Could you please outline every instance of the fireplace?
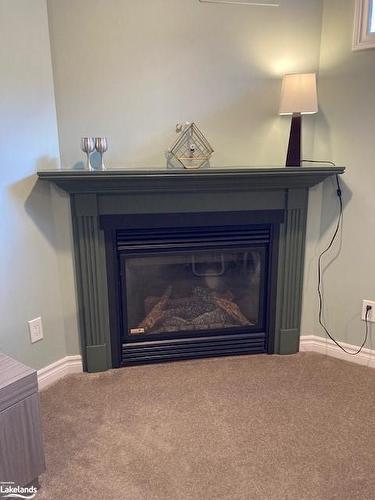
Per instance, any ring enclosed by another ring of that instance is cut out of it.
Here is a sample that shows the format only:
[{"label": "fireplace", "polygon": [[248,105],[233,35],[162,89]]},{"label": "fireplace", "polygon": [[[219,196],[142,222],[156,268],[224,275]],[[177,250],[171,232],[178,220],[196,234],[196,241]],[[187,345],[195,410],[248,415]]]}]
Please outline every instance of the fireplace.
[{"label": "fireplace", "polygon": [[327,178],[345,172],[343,167],[312,166],[300,168],[264,167],[217,168],[195,171],[156,169],[93,171],[75,170],[39,171],[39,177],[53,182],[70,194],[72,217],[81,349],[84,369],[93,372],[133,364],[211,356],[263,353],[294,354],[299,348],[308,189]]},{"label": "fireplace", "polygon": [[[239,221],[257,220],[257,212],[223,213],[211,213],[209,217],[198,214],[176,214],[171,220],[150,214],[140,217],[135,214],[127,217],[101,217],[101,223],[106,235],[108,283],[110,302],[113,357],[116,366],[139,363],[224,355],[272,352],[273,347],[275,304],[273,292],[277,281],[277,252],[279,224],[284,219],[281,211],[268,211],[269,224],[238,224]],[[198,219],[201,225],[195,226]]]}]

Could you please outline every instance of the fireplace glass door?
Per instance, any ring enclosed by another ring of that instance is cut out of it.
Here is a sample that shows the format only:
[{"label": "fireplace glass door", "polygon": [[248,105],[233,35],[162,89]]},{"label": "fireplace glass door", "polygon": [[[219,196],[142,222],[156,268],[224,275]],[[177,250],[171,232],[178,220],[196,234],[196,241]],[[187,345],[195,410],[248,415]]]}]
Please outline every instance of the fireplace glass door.
[{"label": "fireplace glass door", "polygon": [[150,338],[167,338],[171,336],[236,333],[243,331],[260,331],[264,326],[264,314],[266,286],[267,246],[254,246],[245,248],[214,249],[185,251],[181,250],[170,250],[157,253],[121,254],[121,261],[124,337],[128,340],[138,340]]}]

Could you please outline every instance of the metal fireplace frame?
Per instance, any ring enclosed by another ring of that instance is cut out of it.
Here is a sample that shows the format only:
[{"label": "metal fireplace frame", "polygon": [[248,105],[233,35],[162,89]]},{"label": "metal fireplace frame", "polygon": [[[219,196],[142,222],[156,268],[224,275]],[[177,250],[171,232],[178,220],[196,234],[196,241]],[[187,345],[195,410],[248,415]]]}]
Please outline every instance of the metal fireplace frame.
[{"label": "metal fireplace frame", "polygon": [[[274,353],[278,253],[280,224],[284,222],[284,212],[280,210],[222,212],[178,214],[130,214],[119,217],[109,215],[100,217],[100,227],[104,230],[108,287],[112,366],[117,367],[145,363],[218,356],[247,354]],[[130,339],[126,334],[126,324],[125,299],[122,295],[122,286],[124,279],[121,262],[125,253],[121,248],[119,241],[125,240],[129,246],[141,246],[140,255],[144,255],[151,250],[147,242],[140,245],[136,244],[149,238],[157,239],[159,254],[169,250],[171,235],[183,245],[179,251],[189,251],[187,240],[194,238],[194,250],[206,249],[208,241],[214,243],[216,234],[221,234],[220,241],[223,248],[245,248],[250,245],[259,246],[267,250],[266,264],[267,270],[264,298],[262,329],[244,327],[196,331],[188,333],[172,332],[168,334],[144,336]],[[213,232],[212,239],[207,235]]]}]

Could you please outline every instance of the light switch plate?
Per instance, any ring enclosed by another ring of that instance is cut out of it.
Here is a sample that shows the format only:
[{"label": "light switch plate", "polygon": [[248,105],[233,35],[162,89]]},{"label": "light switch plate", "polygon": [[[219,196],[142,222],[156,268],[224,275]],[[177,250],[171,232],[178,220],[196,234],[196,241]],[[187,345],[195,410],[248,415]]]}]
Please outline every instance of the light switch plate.
[{"label": "light switch plate", "polygon": [[39,317],[32,320],[28,321],[29,328],[30,338],[31,343],[34,343],[43,339],[43,330],[42,319],[43,318]]}]

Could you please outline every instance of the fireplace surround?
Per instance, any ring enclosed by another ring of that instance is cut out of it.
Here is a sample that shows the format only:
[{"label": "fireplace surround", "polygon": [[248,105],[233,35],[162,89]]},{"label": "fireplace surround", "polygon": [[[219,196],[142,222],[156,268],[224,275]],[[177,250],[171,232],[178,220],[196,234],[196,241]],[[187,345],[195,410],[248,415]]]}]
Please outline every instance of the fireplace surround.
[{"label": "fireplace surround", "polygon": [[94,171],[70,170],[39,171],[39,177],[53,182],[70,194],[71,203],[82,353],[85,370],[93,372],[131,364],[234,354],[265,353],[292,354],[298,352],[299,343],[308,188],[333,175],[344,173],[344,167],[315,167],[297,168],[223,168],[198,171],[175,171],[156,169]]}]

